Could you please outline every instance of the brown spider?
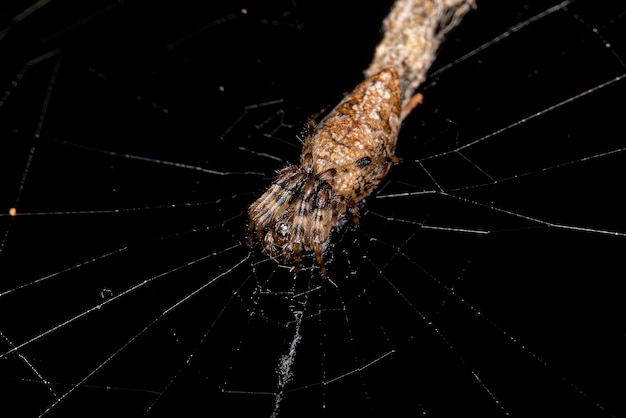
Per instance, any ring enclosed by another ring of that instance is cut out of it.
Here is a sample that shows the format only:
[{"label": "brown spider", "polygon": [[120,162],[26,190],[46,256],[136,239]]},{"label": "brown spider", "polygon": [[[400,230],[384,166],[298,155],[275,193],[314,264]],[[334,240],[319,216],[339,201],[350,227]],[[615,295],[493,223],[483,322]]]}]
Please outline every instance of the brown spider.
[{"label": "brown spider", "polygon": [[249,209],[249,245],[253,245],[254,235],[258,238],[262,251],[271,256],[280,255],[284,262],[292,262],[297,275],[300,268],[302,251],[313,251],[323,277],[328,277],[323,260],[323,254],[329,243],[331,232],[349,212],[355,225],[359,220],[357,202],[371,194],[388,172],[391,165],[400,161],[394,155],[401,120],[419,100],[411,100],[402,110],[402,93],[397,72],[392,68],[386,68],[362,82],[337,105],[313,130],[305,139],[299,166],[290,165],[279,171],[277,177],[268,189]]}]

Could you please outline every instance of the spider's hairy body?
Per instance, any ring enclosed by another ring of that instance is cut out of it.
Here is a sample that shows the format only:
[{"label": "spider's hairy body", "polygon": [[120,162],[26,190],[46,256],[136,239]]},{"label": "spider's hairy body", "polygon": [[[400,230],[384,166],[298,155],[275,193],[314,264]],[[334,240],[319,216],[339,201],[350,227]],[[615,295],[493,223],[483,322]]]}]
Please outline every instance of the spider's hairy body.
[{"label": "spider's hairy body", "polygon": [[292,262],[297,273],[300,266],[302,251],[313,251],[322,274],[327,275],[323,260],[323,253],[329,243],[331,232],[349,212],[354,223],[358,223],[358,202],[371,194],[386,175],[392,164],[398,161],[394,154],[401,121],[402,93],[397,72],[392,68],[386,68],[362,82],[339,103],[313,130],[305,139],[299,166],[291,165],[279,171],[277,177],[268,189],[249,209],[249,240],[252,245],[255,234],[263,251],[272,256],[278,255],[286,262]]}]

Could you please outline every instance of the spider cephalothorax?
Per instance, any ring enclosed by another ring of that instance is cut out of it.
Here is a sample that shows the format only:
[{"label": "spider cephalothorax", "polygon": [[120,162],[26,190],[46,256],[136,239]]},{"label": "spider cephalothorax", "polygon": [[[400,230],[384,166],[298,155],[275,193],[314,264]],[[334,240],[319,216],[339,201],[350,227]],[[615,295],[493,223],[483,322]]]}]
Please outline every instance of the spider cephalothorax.
[{"label": "spider cephalothorax", "polygon": [[354,223],[358,223],[358,211],[357,202],[367,197],[387,174],[392,164],[398,161],[394,154],[400,123],[402,95],[397,73],[393,68],[387,68],[362,82],[350,93],[323,119],[305,139],[299,166],[290,165],[280,170],[277,177],[268,189],[249,209],[249,241],[252,245],[255,234],[263,251],[272,256],[280,255],[285,262],[292,262],[297,273],[300,266],[302,251],[313,251],[322,274],[328,275],[323,263],[323,253],[328,245],[333,228],[350,212]]}]

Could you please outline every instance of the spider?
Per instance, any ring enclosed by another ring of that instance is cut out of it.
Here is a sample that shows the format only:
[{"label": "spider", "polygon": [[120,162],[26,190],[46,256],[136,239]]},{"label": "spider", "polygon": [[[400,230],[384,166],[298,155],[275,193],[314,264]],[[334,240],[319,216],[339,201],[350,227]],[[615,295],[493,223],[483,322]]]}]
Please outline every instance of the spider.
[{"label": "spider", "polygon": [[392,164],[398,163],[399,159],[394,155],[401,119],[420,101],[414,97],[402,110],[402,93],[397,71],[389,66],[357,85],[305,138],[299,165],[289,165],[280,170],[276,178],[264,194],[250,206],[248,241],[253,246],[255,234],[263,252],[273,257],[280,256],[285,263],[293,263],[295,274],[299,273],[302,251],[313,251],[322,275],[326,278],[328,274],[323,259],[323,254],[329,244],[331,232],[342,224],[349,213],[355,225],[359,223],[358,202],[370,195],[389,171]]}]

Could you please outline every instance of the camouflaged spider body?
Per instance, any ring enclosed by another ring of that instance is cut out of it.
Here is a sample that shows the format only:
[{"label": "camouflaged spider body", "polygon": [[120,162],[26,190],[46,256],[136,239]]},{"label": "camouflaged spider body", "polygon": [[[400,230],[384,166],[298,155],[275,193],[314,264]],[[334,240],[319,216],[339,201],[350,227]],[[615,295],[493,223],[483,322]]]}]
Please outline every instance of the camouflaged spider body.
[{"label": "camouflaged spider body", "polygon": [[249,244],[253,244],[255,234],[263,251],[270,256],[279,256],[287,263],[293,263],[296,274],[300,269],[302,251],[313,251],[323,276],[328,276],[323,260],[323,254],[329,243],[331,232],[349,212],[355,225],[359,220],[357,202],[370,195],[389,171],[391,165],[399,160],[395,156],[396,143],[401,121],[402,93],[397,72],[392,68],[386,68],[362,82],[337,105],[313,130],[305,139],[299,166],[290,165],[279,171],[277,177],[268,189],[249,209]]}]

